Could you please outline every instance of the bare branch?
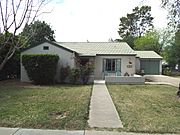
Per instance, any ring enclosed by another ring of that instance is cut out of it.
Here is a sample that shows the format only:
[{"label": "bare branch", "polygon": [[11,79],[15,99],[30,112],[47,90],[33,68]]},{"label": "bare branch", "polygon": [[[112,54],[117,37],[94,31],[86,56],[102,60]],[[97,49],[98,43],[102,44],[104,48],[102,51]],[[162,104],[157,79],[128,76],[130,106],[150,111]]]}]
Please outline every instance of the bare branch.
[{"label": "bare branch", "polygon": [[[8,52],[7,52],[2,61],[0,61],[0,70],[4,67],[5,63],[12,57],[16,50],[17,50],[25,46],[29,40],[34,34],[30,35],[24,39],[23,35],[20,34],[18,39],[16,36],[17,31],[25,25],[33,22],[34,20],[35,22],[36,17],[44,13],[48,13],[49,12],[45,12],[39,13],[42,7],[48,3],[49,3],[50,0],[5,0],[4,3],[0,0],[0,25],[1,23],[0,30],[0,37],[3,41],[1,42],[4,43],[0,45],[0,52],[7,46],[9,46]],[[8,33],[10,29],[11,31],[12,32]],[[48,1],[47,3],[45,2]],[[23,44],[22,42],[23,39]]]},{"label": "bare branch", "polygon": [[26,4],[24,8],[24,10],[21,17],[20,21],[16,29],[19,29],[22,25],[26,17],[27,13],[29,9],[30,4],[32,4],[32,0],[27,0]]},{"label": "bare branch", "polygon": [[4,29],[5,29],[5,25],[4,18],[3,10],[1,0],[0,2],[0,7],[1,13],[1,17]]},{"label": "bare branch", "polygon": [[7,12],[8,8],[8,0],[6,0],[6,5],[5,18],[5,24],[7,29],[7,24],[8,20],[7,15],[8,17],[7,13],[8,14]]},{"label": "bare branch", "polygon": [[37,16],[38,13],[41,7],[45,1],[46,0],[41,0],[41,1],[37,9],[33,18],[31,22],[33,22]]}]

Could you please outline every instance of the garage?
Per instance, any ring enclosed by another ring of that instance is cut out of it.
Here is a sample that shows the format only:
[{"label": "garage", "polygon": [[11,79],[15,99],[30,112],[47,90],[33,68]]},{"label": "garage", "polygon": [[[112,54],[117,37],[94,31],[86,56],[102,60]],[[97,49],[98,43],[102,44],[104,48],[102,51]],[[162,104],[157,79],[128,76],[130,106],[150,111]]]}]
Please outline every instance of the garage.
[{"label": "garage", "polygon": [[138,71],[142,71],[143,70],[146,75],[158,75],[162,73],[162,57],[155,52],[153,51],[136,51],[137,55],[136,57],[137,61],[136,59],[137,62],[136,65],[140,65],[136,67],[137,72]]},{"label": "garage", "polygon": [[154,75],[159,75],[160,73],[160,60],[146,59],[141,59],[140,62],[140,69],[143,70],[144,70],[145,74]]}]

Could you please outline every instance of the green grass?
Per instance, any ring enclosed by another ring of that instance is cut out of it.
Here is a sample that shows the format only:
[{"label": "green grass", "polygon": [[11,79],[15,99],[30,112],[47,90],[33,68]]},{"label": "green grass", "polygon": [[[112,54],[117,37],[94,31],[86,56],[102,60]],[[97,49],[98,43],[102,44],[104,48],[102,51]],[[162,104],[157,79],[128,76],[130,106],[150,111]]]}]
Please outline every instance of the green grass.
[{"label": "green grass", "polygon": [[4,86],[2,82],[0,85],[0,127],[15,127],[34,128],[57,129],[83,129],[87,126],[88,110],[89,105],[92,86],[88,85],[83,86],[81,85],[76,86],[62,85],[45,87],[35,86],[28,86],[11,83]]},{"label": "green grass", "polygon": [[124,126],[124,131],[138,132],[159,133],[180,133],[180,98],[178,99],[176,95],[177,88],[171,86],[161,85],[108,85],[108,88],[111,95],[119,113],[119,114]]}]

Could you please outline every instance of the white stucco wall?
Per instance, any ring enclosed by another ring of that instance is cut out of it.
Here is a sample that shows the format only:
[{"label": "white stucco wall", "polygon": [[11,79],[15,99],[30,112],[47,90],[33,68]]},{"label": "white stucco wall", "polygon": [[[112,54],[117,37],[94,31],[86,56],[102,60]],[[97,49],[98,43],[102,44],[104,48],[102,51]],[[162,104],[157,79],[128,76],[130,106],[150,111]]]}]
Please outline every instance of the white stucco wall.
[{"label": "white stucco wall", "polygon": [[[67,65],[71,67],[71,68],[74,67],[74,53],[70,52],[66,50],[55,46],[50,44],[51,43],[44,43],[39,45],[35,47],[34,47],[22,52],[21,55],[21,56],[25,54],[55,54],[59,55],[59,59],[60,57],[58,64],[56,79],[59,80],[58,77],[60,69],[61,64],[62,65],[67,66]],[[25,69],[23,65],[22,64],[21,62],[21,81],[24,82],[30,82],[30,81],[27,74]],[[43,50],[44,45],[45,46],[49,46],[49,50]]]},{"label": "white stucco wall", "polygon": [[[95,59],[95,69],[94,73],[95,79],[103,79],[103,59],[121,59],[121,73],[123,77],[126,72],[130,75],[134,75],[135,73],[135,56],[96,56]],[[129,59],[132,63],[132,68],[128,68],[127,65],[129,65]]]},{"label": "white stucco wall", "polygon": [[135,71],[140,71],[140,59],[138,58],[135,59],[136,62],[135,67]]},{"label": "white stucco wall", "polygon": [[111,83],[126,84],[144,84],[145,82],[145,77],[139,76],[129,76],[131,77],[127,76],[129,77],[125,76],[115,76],[117,77],[110,76],[106,76],[105,78],[105,82],[107,83]]}]

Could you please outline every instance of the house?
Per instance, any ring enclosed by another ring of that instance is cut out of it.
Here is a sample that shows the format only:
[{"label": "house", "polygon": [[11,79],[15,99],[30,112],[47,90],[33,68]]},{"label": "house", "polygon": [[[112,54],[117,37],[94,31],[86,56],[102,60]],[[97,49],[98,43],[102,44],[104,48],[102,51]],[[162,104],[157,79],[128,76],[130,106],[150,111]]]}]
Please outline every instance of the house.
[{"label": "house", "polygon": [[[94,72],[92,76],[91,75],[91,80],[98,79],[105,79],[105,76],[132,76],[139,70],[144,70],[146,75],[147,74],[161,74],[162,70],[161,67],[161,63],[162,57],[159,56],[159,55],[152,51],[134,51],[127,43],[123,42],[53,42],[47,41],[39,45],[33,47],[27,48],[21,52],[21,56],[25,54],[55,54],[59,55],[60,59],[58,63],[57,75],[59,75],[60,68],[63,64],[63,66],[68,66],[71,68],[76,67],[75,59],[77,58],[77,57],[81,59],[81,61],[86,62],[91,61],[94,65]],[[29,80],[28,76],[24,67],[21,62],[21,81],[24,82],[29,82]]]}]

